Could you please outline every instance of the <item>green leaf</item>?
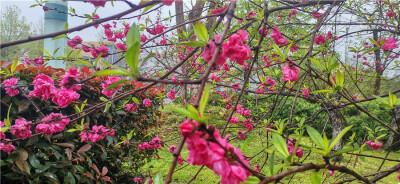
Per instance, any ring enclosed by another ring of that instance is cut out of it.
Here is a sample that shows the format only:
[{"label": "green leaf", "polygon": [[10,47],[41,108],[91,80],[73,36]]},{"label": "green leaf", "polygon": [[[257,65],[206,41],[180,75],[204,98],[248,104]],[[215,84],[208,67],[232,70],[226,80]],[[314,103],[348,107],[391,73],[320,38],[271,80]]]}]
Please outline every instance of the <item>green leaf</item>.
[{"label": "green leaf", "polygon": [[78,60],[75,60],[75,62],[88,66],[92,66],[92,64],[85,60],[80,59],[76,59]]},{"label": "green leaf", "polygon": [[245,182],[241,182],[241,184],[258,184],[261,180],[255,176],[249,176],[246,180]]},{"label": "green leaf", "polygon": [[129,81],[130,80],[121,80],[116,82],[115,82],[110,85],[106,88],[106,90],[110,90],[113,89],[119,85],[123,84]]},{"label": "green leaf", "polygon": [[367,50],[362,53],[362,55],[363,55],[370,52],[380,49],[380,47],[374,47],[372,48]]},{"label": "green leaf", "polygon": [[130,72],[126,70],[124,71],[125,70],[115,69],[106,69],[108,70],[103,70],[97,71],[94,73],[92,74],[95,76],[113,75],[131,75],[131,73]]},{"label": "green leaf", "polygon": [[137,104],[140,104],[139,100],[135,97],[132,97],[132,101]]},{"label": "green leaf", "polygon": [[273,44],[273,46],[275,53],[277,53],[279,56],[284,57],[286,56],[284,54],[279,47],[275,44]]},{"label": "green leaf", "polygon": [[269,168],[268,172],[269,170],[268,176],[272,176],[274,173],[273,174],[274,168],[274,163],[275,155],[275,151],[272,152],[274,153],[272,153],[270,158],[269,159]]},{"label": "green leaf", "polygon": [[208,43],[208,33],[206,28],[204,24],[199,22],[197,22],[194,26],[194,30],[197,37],[204,42]]},{"label": "green leaf", "polygon": [[203,116],[205,108],[208,102],[210,90],[211,89],[211,85],[209,84],[208,83],[204,90],[200,101],[199,104],[199,109],[201,116]]},{"label": "green leaf", "polygon": [[54,40],[66,37],[68,35],[64,34],[62,35],[57,36],[53,38],[51,39]]},{"label": "green leaf", "polygon": [[160,172],[156,174],[153,178],[153,184],[163,184],[163,178],[161,173]]},{"label": "green leaf", "polygon": [[14,72],[18,64],[19,60],[17,59],[12,63],[11,68],[11,73],[15,73]]},{"label": "green leaf", "polygon": [[313,142],[314,143],[321,149],[325,148],[324,147],[323,140],[321,136],[318,132],[318,131],[313,128],[309,126],[306,126],[307,131],[310,137]]},{"label": "green leaf", "polygon": [[156,5],[157,4],[155,4],[145,7],[142,13],[143,14]]},{"label": "green leaf", "polygon": [[173,108],[172,110],[179,113],[180,114],[188,118],[193,119],[192,116],[191,112],[183,108]]},{"label": "green leaf", "polygon": [[275,148],[276,148],[278,152],[280,152],[285,159],[289,157],[290,156],[288,151],[287,149],[287,145],[284,139],[278,134],[273,134],[273,139],[272,141],[275,146]]},{"label": "green leaf", "polygon": [[391,109],[393,109],[395,104],[396,104],[397,98],[398,97],[390,92],[389,93],[389,98],[388,96],[389,100],[389,104],[391,107]]},{"label": "green leaf", "polygon": [[180,42],[180,44],[184,44],[190,47],[203,47],[207,45],[207,42],[199,41],[193,41],[187,42],[189,41],[183,41],[185,42]]},{"label": "green leaf", "polygon": [[338,70],[336,73],[336,86],[340,86],[343,87],[344,80],[344,76],[343,73]]},{"label": "green leaf", "polygon": [[198,121],[200,121],[199,113],[195,107],[193,107],[190,103],[189,105],[188,103],[187,108],[191,114],[191,119]]},{"label": "green leaf", "polygon": [[311,175],[310,180],[311,178],[311,183],[314,184],[321,184],[321,179],[319,174],[317,173],[319,172],[315,172]]},{"label": "green leaf", "polygon": [[326,151],[330,152],[332,149],[339,141],[352,127],[353,126],[349,126],[345,128],[336,136],[336,137],[330,144],[328,150]]},{"label": "green leaf", "polygon": [[320,62],[313,58],[308,58],[311,62],[311,63],[317,67],[314,67],[322,71],[326,70],[326,69]]},{"label": "green leaf", "polygon": [[342,149],[337,151],[333,154],[332,155],[332,156],[341,155],[341,154],[351,152],[357,150],[356,148],[345,148],[347,149]]},{"label": "green leaf", "polygon": [[126,40],[127,51],[125,55],[125,58],[127,63],[133,71],[134,75],[132,76],[137,77],[139,76],[139,74],[138,66],[140,51],[140,46],[141,48],[140,41],[140,33],[137,25],[135,24],[133,24],[129,30],[127,34]]},{"label": "green leaf", "polygon": [[332,93],[332,91],[330,88],[329,90],[327,89],[325,90],[318,90],[310,92],[310,94],[319,93]]}]

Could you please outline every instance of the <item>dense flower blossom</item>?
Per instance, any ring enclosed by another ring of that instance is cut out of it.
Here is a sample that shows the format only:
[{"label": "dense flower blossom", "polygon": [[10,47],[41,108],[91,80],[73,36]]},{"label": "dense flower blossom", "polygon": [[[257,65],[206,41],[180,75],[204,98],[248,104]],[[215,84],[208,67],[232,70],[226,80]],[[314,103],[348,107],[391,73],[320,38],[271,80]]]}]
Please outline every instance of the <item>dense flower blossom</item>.
[{"label": "dense flower blossom", "polygon": [[172,76],[171,79],[173,82],[177,82],[178,81],[176,76]]},{"label": "dense flower blossom", "polygon": [[150,142],[145,142],[141,144],[138,145],[138,148],[143,151],[145,149],[152,150],[156,148],[161,148],[162,146],[162,142],[161,138],[157,137],[153,138]]},{"label": "dense flower blossom", "polygon": [[213,73],[210,77],[210,79],[214,81],[215,79],[215,82],[220,82],[221,80],[222,79],[218,76],[214,74]]},{"label": "dense flower blossom", "polygon": [[236,124],[239,122],[239,117],[233,116],[232,117],[229,122],[229,123]]},{"label": "dense flower blossom", "polygon": [[183,159],[180,153],[178,156],[178,163],[181,165],[183,165]]},{"label": "dense flower blossom", "polygon": [[304,98],[308,98],[309,96],[309,90],[305,88],[303,90],[303,94]]},{"label": "dense flower blossom", "polygon": [[[382,49],[385,50],[389,50],[393,49],[398,48],[398,45],[395,43],[398,41],[394,38],[387,38],[384,43]],[[380,45],[382,45],[381,41],[383,40],[381,39],[377,41]]]},{"label": "dense flower blossom", "polygon": [[284,45],[290,43],[286,40],[278,29],[277,26],[274,26],[274,27],[272,31],[272,35],[269,37],[272,38],[274,43],[281,46],[282,45]]},{"label": "dense flower blossom", "polygon": [[161,0],[162,4],[168,6],[172,5],[173,4],[175,0]]},{"label": "dense flower blossom", "polygon": [[228,42],[224,43],[223,42],[222,48],[224,55],[232,61],[234,61],[239,64],[242,65],[244,64],[245,60],[251,58],[251,50],[249,46],[246,43],[248,36],[247,32],[243,30],[239,30],[234,34],[229,37]]},{"label": "dense flower blossom", "polygon": [[102,59],[103,58],[108,57],[109,51],[109,49],[108,48],[104,46],[101,46],[93,49],[91,49],[91,53],[94,58],[96,58],[101,54]]},{"label": "dense flower blossom", "polygon": [[287,81],[290,80],[292,82],[297,81],[300,70],[297,66],[293,65],[295,64],[294,61],[288,60],[287,59],[288,65],[283,66],[282,69],[283,76],[282,79],[283,81]]},{"label": "dense flower blossom", "polygon": [[134,180],[135,183],[140,183],[141,182],[141,178],[137,177],[135,177]]},{"label": "dense flower blossom", "polygon": [[67,45],[70,47],[75,49],[77,45],[82,43],[83,41],[81,37],[80,36],[76,36],[70,40],[67,41]]},{"label": "dense flower blossom", "polygon": [[92,128],[92,130],[81,132],[83,133],[79,134],[80,136],[82,141],[84,142],[88,142],[89,140],[94,143],[95,142],[99,141],[105,138],[105,136],[114,136],[115,134],[115,130],[113,129],[107,129],[103,126],[102,125],[100,126],[94,125]]},{"label": "dense flower blossom", "polygon": [[383,144],[381,142],[377,141],[367,141],[366,144],[368,146],[374,150],[380,150],[380,148],[381,148]]},{"label": "dense flower blossom", "polygon": [[58,90],[56,95],[54,96],[52,100],[55,104],[59,105],[60,108],[65,108],[73,101],[79,98],[80,96],[79,94],[74,91],[72,91],[64,88],[59,90]]},{"label": "dense flower blossom", "polygon": [[10,132],[15,136],[20,139],[26,139],[31,137],[31,133],[32,133],[30,129],[31,127],[32,122],[30,121],[26,121],[23,117],[22,119],[18,119],[15,121],[15,125],[12,125],[11,128]]},{"label": "dense flower blossom", "polygon": [[8,154],[12,153],[11,152],[11,151],[16,150],[15,146],[12,145],[10,141],[9,143],[0,143],[0,150],[7,153]]},{"label": "dense flower blossom", "polygon": [[353,97],[355,99],[359,98],[358,97],[358,95],[354,94]]},{"label": "dense flower blossom", "polygon": [[[0,131],[0,140],[3,139],[7,138],[5,137],[7,136],[3,133],[5,132]],[[3,127],[5,125],[4,122],[0,121],[0,127]]]},{"label": "dense flower blossom", "polygon": [[380,71],[384,70],[384,66],[382,65],[380,65],[379,68],[379,70],[382,70]]},{"label": "dense flower blossom", "polygon": [[297,16],[297,10],[296,9],[292,9],[291,12],[288,12],[288,17],[291,18],[294,16]]},{"label": "dense flower blossom", "polygon": [[312,15],[312,16],[317,19],[321,17],[323,14],[320,13],[315,11],[314,9]]},{"label": "dense flower blossom", "polygon": [[144,99],[143,102],[144,106],[146,107],[150,107],[151,105],[151,103],[152,101],[148,99]]},{"label": "dense flower blossom", "polygon": [[106,3],[106,0],[87,0],[87,2],[92,4],[96,7],[100,6],[104,7]]},{"label": "dense flower blossom", "polygon": [[141,36],[141,42],[146,42],[147,41],[147,37],[143,34]]},{"label": "dense flower blossom", "polygon": [[255,169],[253,170],[258,171],[260,171],[261,170],[259,166],[260,165],[255,165]]},{"label": "dense flower blossom", "polygon": [[125,106],[125,110],[129,112],[133,112],[135,110],[139,108],[140,107],[136,104],[132,103],[133,104],[126,104]]},{"label": "dense flower blossom", "polygon": [[325,44],[327,41],[325,36],[323,35],[318,35],[315,39],[315,44],[320,45]]},{"label": "dense flower blossom", "polygon": [[43,57],[41,56],[39,57],[34,58],[32,62],[39,66],[43,65],[44,63]]},{"label": "dense flower blossom", "polygon": [[[296,145],[296,140],[294,139],[289,139],[287,146],[288,148],[289,154],[293,154],[295,143]],[[299,158],[302,158],[303,156],[303,152],[301,148],[300,147],[299,145],[296,149],[295,155]]]},{"label": "dense flower blossom", "polygon": [[52,135],[55,133],[63,131],[70,121],[70,119],[65,116],[63,116],[59,113],[52,113],[49,115],[42,119],[42,123],[38,124],[35,129],[35,130],[37,133],[41,132],[45,135]]},{"label": "dense flower blossom", "polygon": [[119,77],[109,77],[105,80],[106,81],[102,83],[102,94],[108,97],[112,97],[114,94],[114,93],[118,91],[118,89],[122,87],[122,85],[119,85],[117,86],[113,89],[107,90],[108,86],[112,84],[121,80],[121,78]]},{"label": "dense flower blossom", "polygon": [[212,15],[219,14],[225,11],[227,7],[228,6],[223,6],[225,7],[218,7],[215,9],[211,11],[211,13]]},{"label": "dense flower blossom", "polygon": [[246,133],[246,131],[240,131],[239,129],[238,134],[239,139],[245,139]]},{"label": "dense flower blossom", "polygon": [[168,98],[172,100],[175,100],[175,95],[176,93],[174,89],[171,89],[167,94]]},{"label": "dense flower blossom", "polygon": [[127,49],[126,45],[122,43],[117,43],[115,47],[115,48],[123,51]]},{"label": "dense flower blossom", "polygon": [[178,148],[174,145],[171,145],[168,149],[170,153],[174,153],[174,151]]},{"label": "dense flower blossom", "polygon": [[297,51],[299,49],[297,45],[293,44],[295,45],[293,45],[290,47],[290,51],[293,52]]},{"label": "dense flower blossom", "polygon": [[[205,45],[204,50],[201,56],[205,61],[210,62],[216,49],[216,45],[215,45],[214,41],[210,40],[208,46],[206,46]],[[224,65],[226,61],[226,57],[222,52],[224,51],[220,51],[220,52],[217,58],[216,65],[219,66]],[[221,37],[221,35],[217,34],[214,38],[215,42],[218,42]]]},{"label": "dense flower blossom", "polygon": [[264,34],[262,34],[263,27],[262,29],[261,27],[258,31],[259,34],[263,36],[266,36],[268,33],[268,29],[264,29]]},{"label": "dense flower blossom", "polygon": [[389,9],[386,13],[386,16],[391,17],[395,16],[396,14],[396,13]]},{"label": "dense flower blossom", "polygon": [[18,79],[16,78],[10,78],[3,81],[3,83],[4,86],[9,86],[5,88],[6,94],[7,94],[12,97],[13,96],[15,96],[19,94],[19,90],[17,89],[13,89],[12,87],[17,85],[18,81]]},{"label": "dense flower blossom", "polygon": [[41,100],[47,100],[55,96],[56,93],[57,95],[57,89],[54,85],[54,81],[48,76],[44,74],[40,74],[36,76],[33,82],[34,86],[34,90],[29,93],[29,96],[40,97],[41,97]]},{"label": "dense flower blossom", "polygon": [[24,60],[25,64],[30,65],[31,65],[31,63],[28,57],[25,57]]},{"label": "dense flower blossom", "polygon": [[71,67],[63,76],[60,77],[64,78],[60,81],[60,85],[64,88],[69,90],[76,91],[81,89],[81,85],[78,80],[80,73],[75,67]]},{"label": "dense flower blossom", "polygon": [[150,29],[151,28],[146,28],[146,31],[152,35],[157,35],[162,33],[162,32],[167,28],[162,25],[158,24],[156,26]]},{"label": "dense flower blossom", "polygon": [[232,83],[232,87],[235,91],[236,90],[240,89],[240,87],[239,83],[234,83],[233,85]]}]

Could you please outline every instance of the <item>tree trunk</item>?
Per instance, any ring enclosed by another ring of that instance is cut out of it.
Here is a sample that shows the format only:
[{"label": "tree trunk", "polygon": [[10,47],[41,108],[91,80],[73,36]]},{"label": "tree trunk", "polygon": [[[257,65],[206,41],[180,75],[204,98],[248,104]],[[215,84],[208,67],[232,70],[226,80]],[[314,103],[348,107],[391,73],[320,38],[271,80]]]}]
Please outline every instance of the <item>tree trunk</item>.
[{"label": "tree trunk", "polygon": [[[183,4],[183,2],[179,3],[175,3],[175,7],[176,21],[176,25],[178,25],[184,22]],[[186,31],[186,27],[184,24],[181,28],[185,31]]]},{"label": "tree trunk", "polygon": [[[341,114],[340,109],[337,109],[333,107],[330,108],[334,108],[332,110],[328,111],[329,118],[331,123],[332,133],[332,139],[335,139],[339,134],[342,130]],[[340,139],[338,143],[333,147],[333,150],[341,150],[343,147],[342,139]],[[339,155],[334,158],[334,161],[338,161],[342,160],[343,156],[341,155]]]},{"label": "tree trunk", "polygon": [[[211,17],[207,19],[207,22],[206,26],[207,30],[210,30],[215,23],[216,21],[216,17]],[[216,2],[215,0],[208,0],[209,2],[209,6],[208,4],[209,10],[213,10],[215,8]]]},{"label": "tree trunk", "polygon": [[[389,126],[390,126],[394,129],[397,130],[399,125],[400,125],[400,107],[398,107],[394,109],[394,115],[392,120]],[[396,137],[395,133],[391,131],[389,133],[389,137],[385,144],[385,147],[389,147],[390,146],[394,143],[394,140],[399,140],[394,138],[396,138]]]},{"label": "tree trunk", "polygon": [[[373,89],[374,87],[374,93],[375,95],[379,95],[380,91],[381,81],[381,77],[383,73],[383,70],[381,70],[378,68],[382,65],[381,60],[380,54],[380,49],[378,49],[374,51],[375,57],[378,64],[375,65],[375,69],[377,74],[377,79],[376,77],[375,83]],[[377,31],[373,31],[373,38],[374,40],[378,40],[378,33]]]}]

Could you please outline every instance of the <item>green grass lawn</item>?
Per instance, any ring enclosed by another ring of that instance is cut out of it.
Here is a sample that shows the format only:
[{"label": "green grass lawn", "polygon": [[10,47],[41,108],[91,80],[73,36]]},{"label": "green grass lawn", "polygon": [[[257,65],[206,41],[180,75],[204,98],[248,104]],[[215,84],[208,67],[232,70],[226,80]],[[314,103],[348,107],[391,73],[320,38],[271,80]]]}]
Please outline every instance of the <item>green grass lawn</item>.
[{"label": "green grass lawn", "polygon": [[[179,141],[179,124],[183,121],[183,117],[172,112],[171,109],[176,106],[166,105],[163,110],[166,114],[167,120],[165,124],[157,130],[166,142],[164,148],[158,152],[160,159],[156,159],[147,164],[142,170],[152,173],[159,171],[165,176],[168,172],[173,158],[172,154],[166,149],[171,145],[178,145]],[[382,160],[368,157],[359,158],[357,163],[354,167],[354,161],[357,157],[345,154],[341,163],[335,163],[338,165],[343,165],[354,169],[358,172],[363,175],[376,172]],[[247,156],[252,157],[261,151],[268,142],[265,133],[255,130],[244,140],[233,139],[230,143],[237,147],[242,146],[249,138],[251,140],[246,149],[241,151]],[[195,174],[199,170],[200,166],[192,166],[184,162],[183,166],[178,165],[173,176],[173,183],[187,183]],[[216,175],[210,170],[208,168],[204,167],[193,183],[219,183],[220,177]],[[311,174],[315,171],[308,171],[293,175],[291,183],[311,183],[310,178]],[[333,183],[353,177],[337,172],[331,177],[326,177],[321,174],[322,181],[325,179],[325,183]],[[376,183],[394,184],[398,183],[397,176],[399,173],[396,172]],[[267,155],[263,152],[255,156],[251,161],[251,165],[253,168],[256,163],[262,165]],[[316,154],[311,153],[304,163],[322,163],[322,157]],[[383,157],[387,154],[384,150],[378,151],[374,151],[367,149],[361,153],[363,154]],[[385,170],[397,164],[397,162],[390,161],[386,161],[381,170]],[[400,151],[389,153],[388,158],[400,160]],[[213,124],[220,128],[224,124],[224,120],[213,120]],[[311,145],[310,139],[304,136],[301,143],[305,145]],[[181,153],[183,158],[183,159],[187,159],[188,151],[185,146]],[[291,176],[289,176],[282,180],[283,183],[287,183]],[[267,167],[264,167],[261,172],[263,173],[267,173]],[[308,151],[304,150],[304,158],[308,155]],[[219,109],[211,109],[216,113]],[[276,159],[276,164],[279,164],[279,160]],[[351,183],[359,183],[361,182],[355,181]]]}]

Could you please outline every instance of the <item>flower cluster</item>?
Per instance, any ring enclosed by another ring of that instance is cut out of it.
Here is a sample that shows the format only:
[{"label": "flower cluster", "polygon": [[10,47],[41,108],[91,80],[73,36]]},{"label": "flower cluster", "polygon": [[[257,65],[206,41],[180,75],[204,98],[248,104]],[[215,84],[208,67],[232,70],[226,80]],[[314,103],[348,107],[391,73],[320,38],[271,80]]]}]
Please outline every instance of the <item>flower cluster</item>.
[{"label": "flower cluster", "polygon": [[389,50],[393,49],[398,48],[398,45],[396,44],[397,40],[394,38],[388,38],[383,42],[385,43],[380,43],[382,42],[382,39],[378,40],[377,42],[381,45],[383,44],[382,49],[385,50]]},{"label": "flower cluster", "polygon": [[[212,126],[205,127],[197,123],[196,121],[187,120],[180,125],[181,134],[186,137],[186,141],[189,152],[187,163],[194,165],[204,165],[215,172],[214,173],[221,176],[221,184],[239,184],[240,182],[244,182],[251,173],[242,166],[237,160],[238,159],[249,168],[249,162],[245,160],[240,150],[234,147],[227,142],[227,138],[223,139],[216,128]],[[201,128],[206,130],[200,131]],[[213,141],[206,141],[211,140]]]},{"label": "flower cluster", "polygon": [[138,105],[134,103],[130,104],[126,104],[125,106],[125,110],[129,112],[133,112],[135,110],[139,108],[139,105]]},{"label": "flower cluster", "polygon": [[288,81],[289,79],[292,83],[293,82],[298,80],[298,76],[300,71],[300,68],[294,65],[297,64],[289,58],[288,58],[286,62],[289,64],[282,67],[283,78],[282,76],[282,79],[284,81]]},{"label": "flower cluster", "polygon": [[103,83],[102,84],[102,94],[108,97],[112,97],[114,94],[114,93],[118,91],[118,89],[122,87],[122,85],[119,85],[114,88],[115,89],[107,90],[108,86],[112,84],[121,80],[121,78],[119,77],[107,77]]},{"label": "flower cluster", "polygon": [[106,0],[87,0],[87,2],[92,4],[96,7],[100,6],[104,7],[106,3]]},{"label": "flower cluster", "polygon": [[51,113],[50,115],[42,119],[42,123],[38,124],[35,129],[35,130],[37,133],[41,132],[45,135],[52,135],[55,133],[63,131],[70,121],[70,119],[65,116],[63,116],[59,113]]},{"label": "flower cluster", "polygon": [[80,36],[76,36],[70,40],[67,41],[67,45],[70,47],[75,49],[79,49],[80,48],[76,47],[77,45],[82,43],[83,41],[81,37]]},{"label": "flower cluster", "polygon": [[244,65],[245,60],[251,58],[251,51],[250,47],[246,44],[248,37],[248,36],[247,32],[243,30],[239,30],[234,34],[229,37],[228,42],[223,43],[222,48],[224,54],[226,58],[228,58],[232,61],[234,61],[240,65]]},{"label": "flower cluster", "polygon": [[174,89],[172,89],[167,93],[167,97],[172,100],[175,100],[175,95],[176,93]]},{"label": "flower cluster", "polygon": [[[204,47],[204,50],[201,56],[205,61],[210,62],[212,58],[216,48],[214,41],[210,40],[208,46]],[[224,54],[220,52],[217,58],[216,65],[219,66],[224,65],[226,61],[226,58]],[[214,38],[215,42],[219,42],[220,38],[221,40],[221,35],[217,34]]]},{"label": "flower cluster", "polygon": [[91,53],[94,58],[96,58],[101,54],[102,59],[103,58],[108,57],[109,53],[109,49],[108,48],[104,46],[99,46],[101,47],[94,48],[90,50]]},{"label": "flower cluster", "polygon": [[211,11],[211,15],[214,15],[219,14],[223,12],[227,9],[227,6],[223,6],[225,7],[218,7],[215,9]]},{"label": "flower cluster", "polygon": [[290,43],[286,40],[278,29],[277,26],[274,26],[274,27],[272,31],[272,35],[269,37],[272,38],[274,43],[281,46],[282,45],[284,45]]},{"label": "flower cluster", "polygon": [[380,150],[380,148],[381,148],[383,144],[381,142],[377,141],[367,141],[366,144],[368,146],[374,150]]},{"label": "flower cluster", "polygon": [[15,121],[15,125],[12,125],[11,128],[10,132],[15,136],[20,139],[25,139],[30,138],[32,133],[30,129],[31,129],[31,126],[32,122],[30,121],[28,121],[23,118],[22,119],[18,119]]},{"label": "flower cluster", "polygon": [[63,76],[60,77],[64,78],[60,81],[60,86],[61,84],[62,88],[68,89],[66,90],[76,91],[81,89],[81,84],[79,84],[78,78],[80,74],[80,73],[75,67],[71,67]]},{"label": "flower cluster", "polygon": [[[289,154],[293,154],[294,150],[294,147],[296,143],[296,140],[294,139],[289,139],[287,146],[289,153]],[[303,156],[303,151],[299,145],[296,149],[295,154],[298,158],[302,158]]]},{"label": "flower cluster", "polygon": [[6,94],[7,94],[12,97],[17,95],[19,94],[19,90],[17,89],[13,89],[12,87],[17,85],[18,81],[18,79],[16,78],[9,78],[11,79],[7,79],[3,81],[3,85],[8,87],[5,88],[6,92]]},{"label": "flower cluster", "polygon": [[146,107],[150,107],[151,105],[151,103],[152,101],[148,99],[144,99],[143,102],[144,106]]},{"label": "flower cluster", "polygon": [[98,126],[94,125],[92,128],[92,130],[82,132],[82,133],[78,135],[80,136],[82,141],[84,142],[88,142],[89,139],[92,143],[99,141],[105,138],[105,136],[114,136],[115,134],[115,130],[113,129],[107,129],[103,126]]},{"label": "flower cluster", "polygon": [[159,148],[159,150],[162,146],[162,139],[158,137],[153,138],[150,142],[145,142],[143,143],[138,145],[138,148],[143,151],[145,149],[150,150],[154,150],[152,149]]},{"label": "flower cluster", "polygon": [[157,24],[156,26],[150,29],[151,28],[146,28],[146,31],[152,35],[157,35],[163,33],[166,28],[167,27],[162,26],[164,25]]}]

